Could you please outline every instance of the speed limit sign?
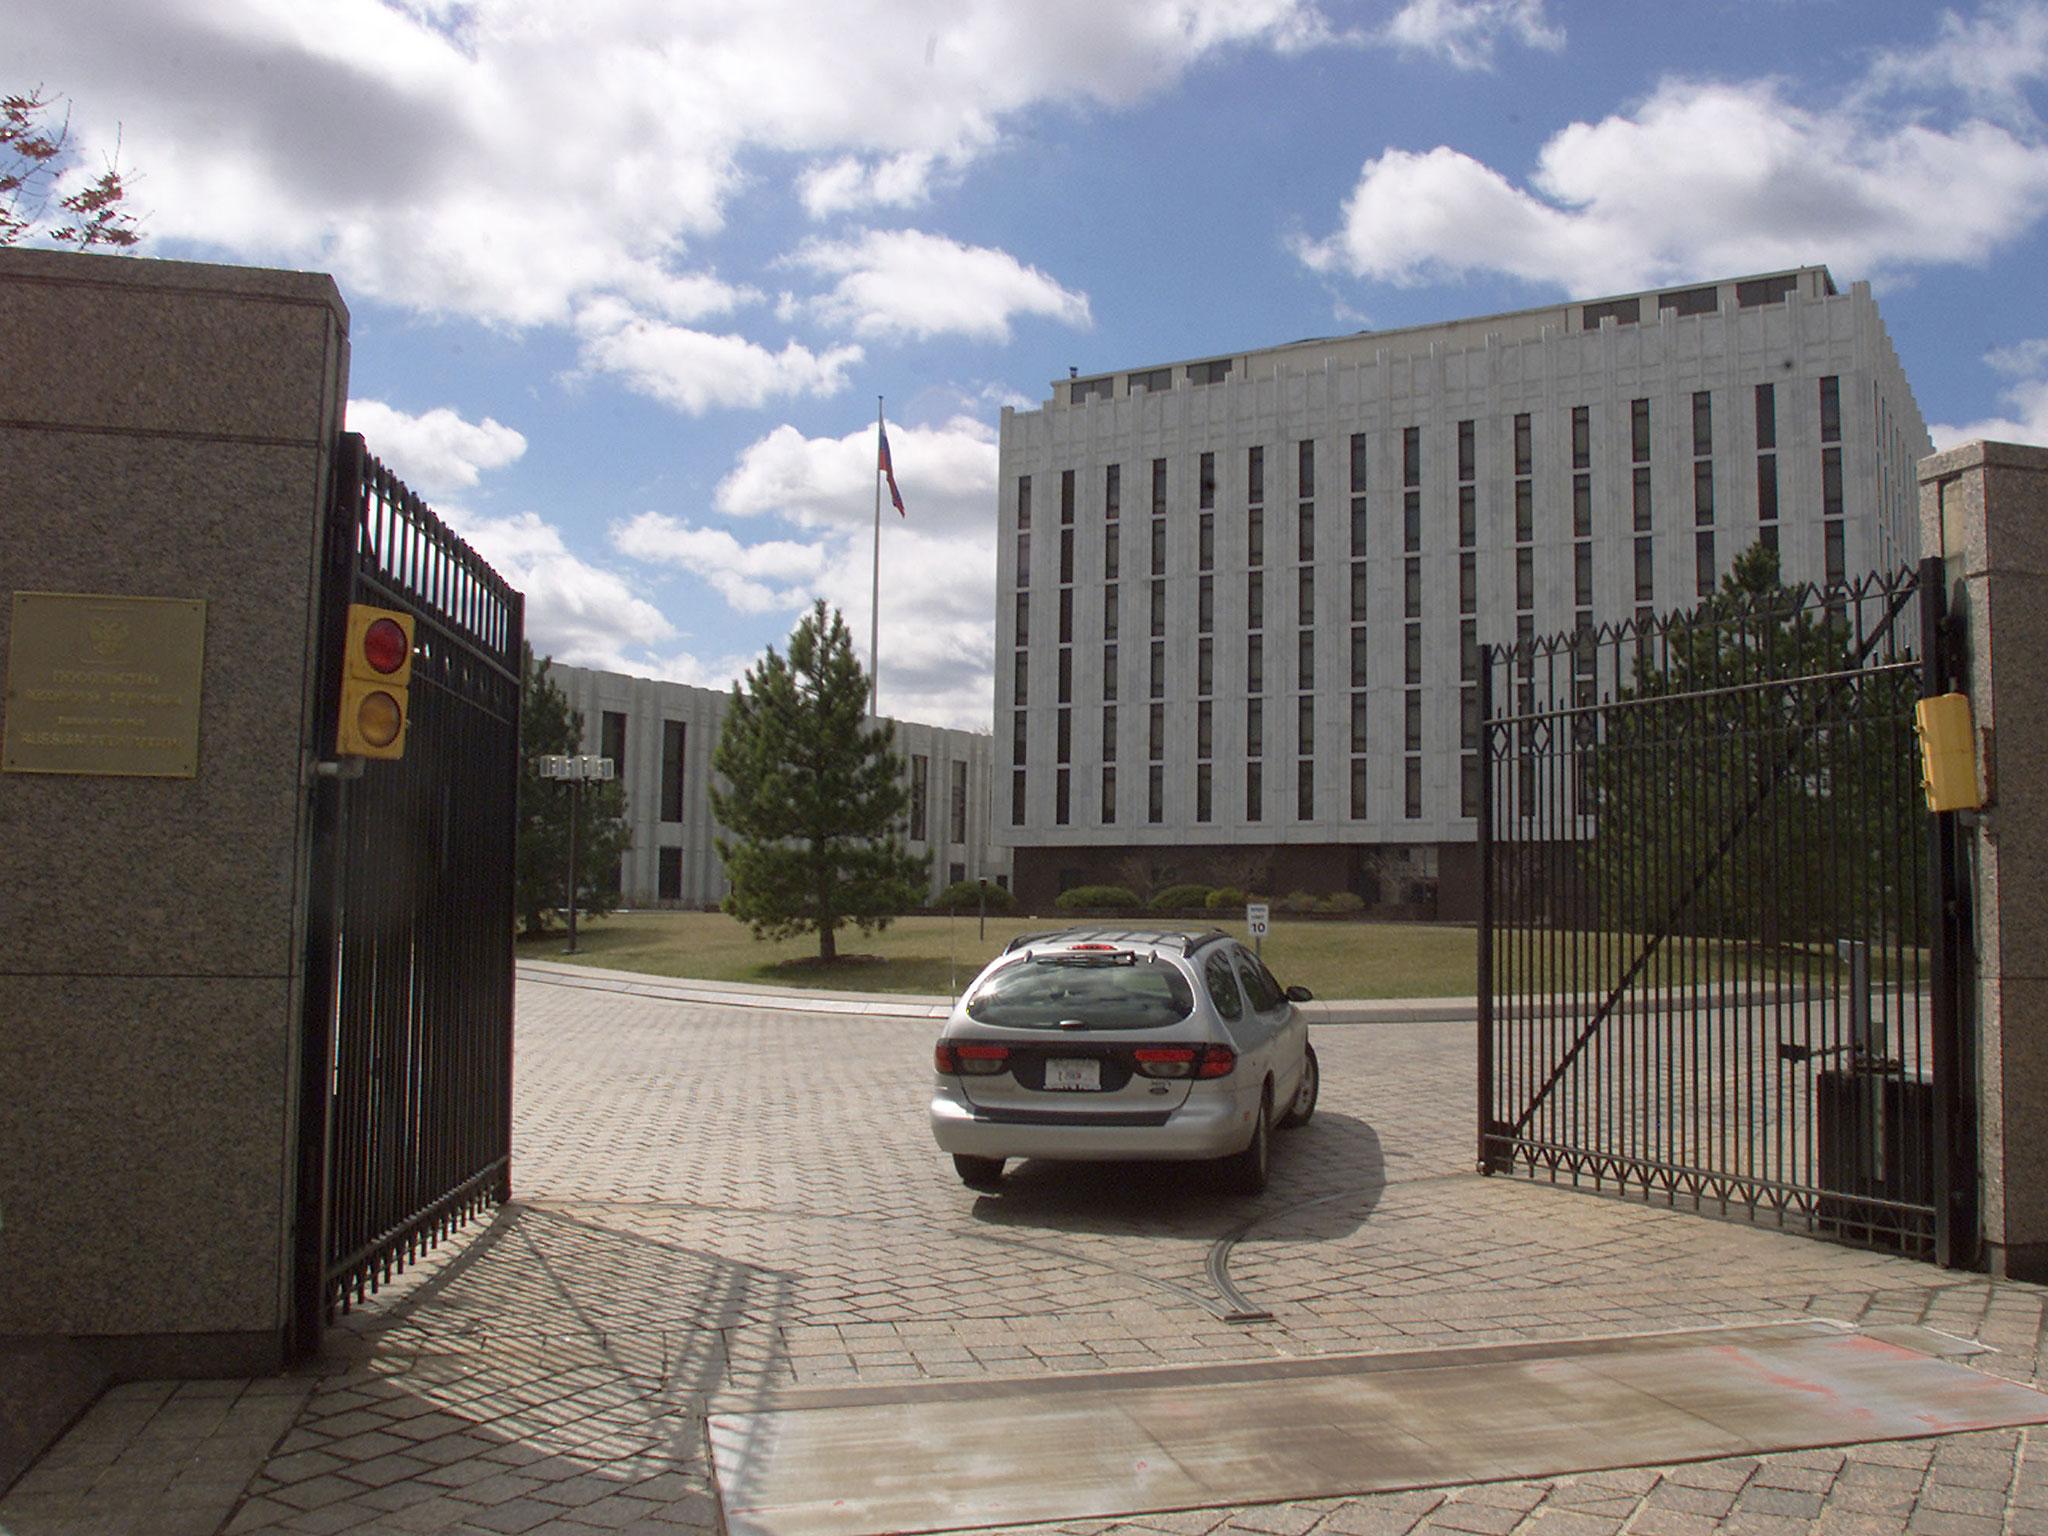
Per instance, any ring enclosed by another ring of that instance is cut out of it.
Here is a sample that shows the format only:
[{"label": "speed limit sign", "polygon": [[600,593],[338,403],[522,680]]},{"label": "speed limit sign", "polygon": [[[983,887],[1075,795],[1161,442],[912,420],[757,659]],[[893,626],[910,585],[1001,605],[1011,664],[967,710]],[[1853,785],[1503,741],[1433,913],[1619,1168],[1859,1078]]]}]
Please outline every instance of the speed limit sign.
[{"label": "speed limit sign", "polygon": [[1269,921],[1269,905],[1265,903],[1250,903],[1246,909],[1246,922],[1249,935],[1255,938],[1261,938],[1267,934]]}]

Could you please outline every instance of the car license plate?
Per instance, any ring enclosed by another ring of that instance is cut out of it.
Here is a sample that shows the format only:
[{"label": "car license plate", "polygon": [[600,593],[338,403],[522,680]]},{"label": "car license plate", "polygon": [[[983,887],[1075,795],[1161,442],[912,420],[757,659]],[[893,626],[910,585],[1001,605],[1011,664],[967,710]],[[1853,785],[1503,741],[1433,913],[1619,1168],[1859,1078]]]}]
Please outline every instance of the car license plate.
[{"label": "car license plate", "polygon": [[1046,1060],[1045,1088],[1049,1090],[1080,1091],[1095,1091],[1100,1089],[1100,1060],[1093,1058],[1056,1058]]}]

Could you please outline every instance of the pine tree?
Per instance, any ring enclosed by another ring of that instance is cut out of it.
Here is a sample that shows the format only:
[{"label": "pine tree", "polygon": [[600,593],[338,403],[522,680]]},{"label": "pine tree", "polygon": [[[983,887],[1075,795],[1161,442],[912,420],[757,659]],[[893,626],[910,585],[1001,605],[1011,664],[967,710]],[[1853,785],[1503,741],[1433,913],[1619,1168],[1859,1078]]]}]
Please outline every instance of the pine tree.
[{"label": "pine tree", "polygon": [[[547,675],[548,659],[536,660],[529,644],[522,650],[521,761],[515,897],[524,936],[537,937],[547,933],[557,910],[566,907],[572,787],[563,781],[541,778],[537,765],[538,757],[583,753],[583,720]],[[625,820],[623,784],[617,780],[583,784],[577,814],[578,913],[597,917],[611,910],[617,897],[613,873],[632,836]]]},{"label": "pine tree", "polygon": [[1618,691],[1587,785],[1599,840],[1586,851],[1605,921],[1616,928],[1670,919],[1682,933],[1740,937],[1760,922],[1766,944],[1813,942],[1856,931],[1880,911],[1913,930],[1920,914],[1896,882],[1913,877],[1920,827],[1912,720],[1918,673],[1889,652],[1861,661],[1847,593],[1785,584],[1775,551],[1759,543],[1740,555],[1718,589],[1692,612],[1655,627],[1639,654],[1633,682]]},{"label": "pine tree", "polygon": [[816,931],[821,962],[836,960],[836,931],[849,923],[871,933],[919,898],[928,859],[907,854],[900,832],[909,805],[902,760],[893,749],[893,723],[868,721],[869,685],[842,617],[820,600],[791,635],[786,660],[772,648],[733,691],[713,758],[722,786],[711,789],[712,808],[724,832],[717,844],[732,889],[724,905],[759,937],[783,938]]}]

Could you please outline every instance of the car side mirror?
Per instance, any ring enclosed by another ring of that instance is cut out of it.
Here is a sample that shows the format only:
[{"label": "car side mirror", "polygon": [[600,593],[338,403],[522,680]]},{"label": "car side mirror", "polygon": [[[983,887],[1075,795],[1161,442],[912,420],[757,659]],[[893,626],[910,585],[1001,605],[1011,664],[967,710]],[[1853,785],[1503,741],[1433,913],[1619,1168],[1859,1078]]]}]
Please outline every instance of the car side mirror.
[{"label": "car side mirror", "polygon": [[1285,996],[1291,1001],[1298,1003],[1305,1003],[1313,1000],[1313,994],[1306,986],[1298,985],[1292,985],[1285,988]]}]

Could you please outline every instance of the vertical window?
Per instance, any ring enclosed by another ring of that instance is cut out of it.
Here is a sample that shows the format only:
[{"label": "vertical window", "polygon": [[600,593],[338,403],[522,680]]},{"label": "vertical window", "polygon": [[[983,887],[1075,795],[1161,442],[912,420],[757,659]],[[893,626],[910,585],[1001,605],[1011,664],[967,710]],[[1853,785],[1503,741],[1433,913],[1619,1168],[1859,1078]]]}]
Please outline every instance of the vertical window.
[{"label": "vertical window", "polygon": [[1590,474],[1580,473],[1573,476],[1573,536],[1580,538],[1590,537],[1592,530],[1592,499]]},{"label": "vertical window", "polygon": [[1118,587],[1114,582],[1106,586],[1104,594],[1103,629],[1105,640],[1112,641],[1118,638],[1120,625],[1120,607]]},{"label": "vertical window", "polygon": [[1533,539],[1533,480],[1524,478],[1516,481],[1514,495],[1515,537],[1518,542],[1526,543]]},{"label": "vertical window", "polygon": [[1513,419],[1513,447],[1514,475],[1527,476],[1533,472],[1532,418],[1528,413],[1519,413]]},{"label": "vertical window", "polygon": [[1405,816],[1409,819],[1421,819],[1423,812],[1422,779],[1420,758],[1411,756],[1405,760],[1404,788]]},{"label": "vertical window", "polygon": [[1710,597],[1715,591],[1715,536],[1711,530],[1702,530],[1695,534],[1696,596]]},{"label": "vertical window", "polygon": [[683,819],[684,763],[686,739],[686,722],[669,720],[663,722],[662,778],[661,791],[661,820],[666,823],[680,823]]},{"label": "vertical window", "polygon": [[1476,435],[1475,422],[1469,418],[1457,422],[1457,478],[1461,481],[1474,480],[1476,471]]},{"label": "vertical window", "polygon": [[1258,630],[1263,628],[1264,606],[1264,577],[1261,571],[1251,571],[1247,579],[1247,630]]},{"label": "vertical window", "polygon": [[1061,472],[1061,499],[1060,518],[1062,526],[1071,526],[1075,519],[1075,471],[1069,469]]},{"label": "vertical window", "polygon": [[1633,527],[1638,532],[1647,532],[1652,528],[1651,479],[1651,470],[1649,465],[1637,464],[1633,470]]},{"label": "vertical window", "polygon": [[1117,710],[1115,705],[1105,705],[1102,710],[1101,733],[1101,760],[1105,763],[1114,763],[1117,759]]},{"label": "vertical window", "polygon": [[1473,547],[1476,543],[1476,485],[1466,484],[1458,487],[1458,542],[1461,547]]},{"label": "vertical window", "polygon": [[1315,587],[1314,572],[1312,568],[1305,566],[1298,571],[1297,592],[1297,621],[1305,627],[1314,623],[1314,595]]},{"label": "vertical window", "polygon": [[1155,518],[1151,524],[1150,566],[1152,576],[1163,576],[1166,568],[1166,525],[1163,519]]},{"label": "vertical window", "polygon": [[1063,764],[1070,762],[1072,755],[1072,735],[1071,722],[1072,712],[1070,708],[1061,708],[1056,713],[1056,762]]},{"label": "vertical window", "polygon": [[1823,517],[1828,518],[1840,518],[1843,514],[1843,479],[1841,450],[1838,446],[1823,449],[1822,462]]},{"label": "vertical window", "polygon": [[1692,424],[1693,452],[1696,457],[1710,455],[1712,451],[1712,428],[1711,395],[1709,391],[1696,391],[1692,398]]},{"label": "vertical window", "polygon": [[1167,461],[1161,458],[1152,460],[1152,482],[1151,511],[1156,516],[1163,516],[1167,508]]},{"label": "vertical window", "polygon": [[1838,519],[1824,522],[1824,539],[1825,581],[1829,584],[1839,584],[1845,580],[1845,536],[1844,523]]},{"label": "vertical window", "polygon": [[1699,459],[1694,462],[1694,487],[1695,523],[1701,525],[1711,524],[1714,520],[1714,501],[1712,463],[1711,459]]},{"label": "vertical window", "polygon": [[1163,766],[1156,762],[1148,766],[1147,819],[1149,823],[1156,824],[1163,822]]},{"label": "vertical window", "polygon": [[1071,702],[1072,688],[1072,651],[1070,647],[1063,647],[1058,650],[1057,669],[1057,703],[1066,704]]},{"label": "vertical window", "polygon": [[1298,559],[1302,562],[1312,562],[1314,558],[1314,512],[1312,506],[1305,504],[1298,509],[1297,529],[1298,533],[1297,548]]},{"label": "vertical window", "polygon": [[1314,764],[1312,759],[1304,758],[1297,763],[1297,818],[1304,821],[1313,820],[1315,815],[1314,798]]},{"label": "vertical window", "polygon": [[1313,440],[1302,440],[1298,445],[1298,499],[1311,499],[1315,494],[1315,446]]},{"label": "vertical window", "polygon": [[1061,528],[1059,538],[1059,582],[1070,583],[1074,580],[1074,561],[1075,539],[1074,529],[1070,526]]},{"label": "vertical window", "polygon": [[1422,595],[1422,564],[1419,558],[1410,558],[1404,561],[1404,618],[1417,619],[1421,617]]},{"label": "vertical window", "polygon": [[1156,640],[1151,643],[1150,652],[1150,697],[1156,700],[1164,697],[1165,664],[1165,649],[1163,640]]},{"label": "vertical window", "polygon": [[1754,386],[1756,446],[1759,451],[1773,449],[1776,445],[1776,423],[1774,385],[1766,383]]},{"label": "vertical window", "polygon": [[1150,635],[1155,638],[1164,637],[1166,622],[1166,585],[1163,579],[1155,579],[1149,585],[1150,607]]},{"label": "vertical window", "polygon": [[1116,769],[1112,766],[1104,766],[1101,773],[1100,810],[1100,820],[1105,825],[1113,824],[1116,819]]},{"label": "vertical window", "polygon": [[658,897],[663,900],[678,901],[682,898],[682,848],[665,846],[658,849]]},{"label": "vertical window", "polygon": [[1362,754],[1367,751],[1369,718],[1368,697],[1365,693],[1355,693],[1351,698],[1349,727],[1350,749],[1353,753]]},{"label": "vertical window", "polygon": [[1635,598],[1638,603],[1647,603],[1653,600],[1653,570],[1652,541],[1647,537],[1637,537],[1634,547],[1634,580]]},{"label": "vertical window", "polygon": [[967,785],[968,765],[963,761],[957,761],[951,764],[950,802],[950,841],[955,844],[965,845],[967,839],[968,793]]},{"label": "vertical window", "polygon": [[1198,506],[1202,509],[1214,508],[1216,484],[1214,452],[1203,452],[1199,455],[1198,468],[1199,473],[1198,486],[1199,495]]},{"label": "vertical window", "polygon": [[1262,819],[1263,799],[1263,786],[1262,763],[1255,760],[1247,762],[1246,775],[1246,795],[1245,820],[1255,823]]},{"label": "vertical window", "polygon": [[1364,623],[1367,617],[1369,581],[1367,564],[1363,561],[1355,561],[1351,564],[1349,617],[1353,623]]},{"label": "vertical window", "polygon": [[1012,802],[1011,811],[1012,823],[1015,827],[1024,825],[1026,817],[1026,771],[1020,767],[1013,770],[1012,781]]},{"label": "vertical window", "polygon": [[1120,515],[1120,464],[1111,464],[1105,467],[1104,498],[1104,516],[1106,521],[1116,521]]},{"label": "vertical window", "polygon": [[1363,433],[1353,433],[1349,440],[1349,489],[1353,495],[1361,495],[1366,491],[1367,471],[1367,436]]},{"label": "vertical window", "polygon": [[1031,524],[1031,476],[1025,475],[1018,478],[1017,509],[1017,527],[1020,532],[1029,531]]},{"label": "vertical window", "polygon": [[1404,695],[1404,749],[1411,752],[1421,751],[1422,743],[1422,700],[1420,691],[1411,689]]},{"label": "vertical window", "polygon": [[1060,825],[1068,825],[1070,820],[1070,768],[1061,767],[1056,770],[1055,781],[1055,824]]},{"label": "vertical window", "polygon": [[1206,823],[1212,820],[1212,765],[1206,761],[1196,764],[1196,811],[1195,818],[1198,823]]},{"label": "vertical window", "polygon": [[1638,463],[1646,462],[1651,458],[1650,417],[1650,403],[1648,399],[1634,399],[1631,404],[1631,461]]},{"label": "vertical window", "polygon": [[1820,403],[1820,434],[1822,442],[1839,442],[1841,438],[1841,407],[1839,376],[1824,376],[1819,381]]},{"label": "vertical window", "polygon": [[1477,604],[1476,553],[1468,550],[1459,555],[1459,610],[1461,614],[1475,614]]},{"label": "vertical window", "polygon": [[1586,406],[1577,406],[1572,409],[1571,420],[1572,467],[1576,470],[1589,470],[1591,466],[1590,439],[1590,408]]},{"label": "vertical window", "polygon": [[1204,635],[1211,633],[1214,627],[1214,596],[1215,578],[1211,575],[1204,575],[1198,579],[1197,631]]},{"label": "vertical window", "polygon": [[1263,649],[1262,636],[1252,633],[1247,640],[1247,657],[1246,666],[1247,692],[1253,694],[1263,693]]},{"label": "vertical window", "polygon": [[1349,813],[1352,820],[1365,820],[1368,814],[1368,759],[1358,756],[1351,759],[1349,777]]},{"label": "vertical window", "polygon": [[1255,758],[1263,756],[1263,706],[1261,700],[1254,698],[1247,701],[1246,722],[1246,744],[1247,756]]},{"label": "vertical window", "polygon": [[1421,548],[1421,493],[1417,490],[1406,490],[1403,496],[1403,549],[1411,554]]},{"label": "vertical window", "polygon": [[1422,461],[1421,432],[1419,427],[1408,427],[1403,430],[1403,487],[1420,487],[1422,476]]},{"label": "vertical window", "polygon": [[1059,596],[1059,640],[1061,644],[1071,644],[1073,639],[1073,591],[1071,587],[1061,589]]},{"label": "vertical window", "polygon": [[601,735],[600,754],[612,760],[616,776],[623,780],[626,776],[627,717],[623,712],[603,711],[601,721]]},{"label": "vertical window", "polygon": [[1264,522],[1262,509],[1255,506],[1249,510],[1247,521],[1247,561],[1249,566],[1256,567],[1263,565],[1264,542],[1263,538]]},{"label": "vertical window", "polygon": [[1350,685],[1355,688],[1364,688],[1367,684],[1369,656],[1366,626],[1362,625],[1353,625],[1350,634]]},{"label": "vertical window", "polygon": [[1104,579],[1111,581],[1116,580],[1120,574],[1120,524],[1112,523],[1104,529]]},{"label": "vertical window", "polygon": [[1757,489],[1758,517],[1761,522],[1775,522],[1779,516],[1777,462],[1775,454],[1768,453],[1757,456]]},{"label": "vertical window", "polygon": [[1302,689],[1314,688],[1315,654],[1315,637],[1312,629],[1303,629],[1299,635],[1297,666],[1297,686]]},{"label": "vertical window", "polygon": [[1027,723],[1028,719],[1027,712],[1020,708],[1013,712],[1013,726],[1012,761],[1015,766],[1021,767],[1025,764],[1028,738]]},{"label": "vertical window", "polygon": [[1205,572],[1213,569],[1215,561],[1214,550],[1214,538],[1215,518],[1213,513],[1205,513],[1200,517],[1198,527],[1198,569]]},{"label": "vertical window", "polygon": [[909,835],[910,841],[926,841],[928,834],[929,766],[929,757],[923,754],[913,754],[911,758],[911,793]]},{"label": "vertical window", "polygon": [[1263,503],[1263,447],[1253,446],[1247,450],[1247,502],[1253,506]]}]

